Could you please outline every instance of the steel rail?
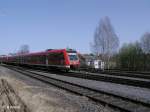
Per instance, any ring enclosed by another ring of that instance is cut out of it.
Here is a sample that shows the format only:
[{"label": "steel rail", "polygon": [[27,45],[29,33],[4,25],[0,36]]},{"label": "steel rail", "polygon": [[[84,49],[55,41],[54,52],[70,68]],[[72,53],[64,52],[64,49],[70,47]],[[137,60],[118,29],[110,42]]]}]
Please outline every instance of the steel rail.
[{"label": "steel rail", "polygon": [[[85,72],[72,71],[67,73],[66,72],[54,71],[49,71],[46,69],[42,70],[41,71],[39,67],[38,70],[36,67],[34,70],[45,72],[50,73],[54,73],[58,75],[62,75],[70,77],[74,77],[86,79],[98,81],[110,82],[113,83],[126,85],[138,87],[146,88],[150,89],[150,80],[148,79],[134,78],[130,77],[132,78],[125,76],[121,76],[121,75],[116,76],[112,74],[111,75],[107,74],[100,74]],[[5,66],[12,66],[13,68],[13,65],[2,65]],[[20,67],[20,69],[22,68],[24,67]],[[28,67],[27,69],[29,69]]]},{"label": "steel rail", "polygon": [[24,75],[34,78],[41,81],[55,86],[66,90],[77,94],[85,96],[97,102],[103,103],[104,105],[108,105],[114,108],[116,108],[122,111],[127,112],[150,112],[150,104],[147,104],[143,102],[133,100],[123,97],[101,91],[95,90],[87,87],[83,87],[83,86],[71,83],[57,79],[53,78],[51,78],[47,76],[40,74],[34,73],[21,69],[16,68],[8,67],[9,68]]}]

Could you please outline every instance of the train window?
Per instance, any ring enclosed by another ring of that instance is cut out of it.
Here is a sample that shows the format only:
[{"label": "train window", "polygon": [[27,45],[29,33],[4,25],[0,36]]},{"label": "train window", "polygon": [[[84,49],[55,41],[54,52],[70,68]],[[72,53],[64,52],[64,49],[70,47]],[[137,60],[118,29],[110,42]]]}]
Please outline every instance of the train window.
[{"label": "train window", "polygon": [[48,58],[48,63],[51,65],[59,65],[64,64],[64,56],[63,52],[57,52],[55,53],[49,53]]},{"label": "train window", "polygon": [[64,57],[63,53],[50,53],[48,56],[49,59],[54,60],[60,60],[64,59]]},{"label": "train window", "polygon": [[30,57],[28,56],[24,56],[24,63],[29,63],[30,61]]},{"label": "train window", "polygon": [[46,59],[46,56],[44,55],[39,55],[38,58],[40,64],[45,64],[46,60],[45,62]]},{"label": "train window", "polygon": [[68,53],[69,58],[71,61],[76,60],[78,60],[77,54],[75,53]]}]

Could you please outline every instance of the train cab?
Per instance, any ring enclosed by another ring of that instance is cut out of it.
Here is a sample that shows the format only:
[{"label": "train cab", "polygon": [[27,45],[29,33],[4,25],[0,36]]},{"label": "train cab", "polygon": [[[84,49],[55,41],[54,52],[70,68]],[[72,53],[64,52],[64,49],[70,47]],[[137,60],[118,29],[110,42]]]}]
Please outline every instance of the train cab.
[{"label": "train cab", "polygon": [[79,64],[79,59],[77,51],[70,49],[68,51],[67,49],[68,58],[69,56],[70,68],[73,69],[77,69],[78,68],[80,63]]}]

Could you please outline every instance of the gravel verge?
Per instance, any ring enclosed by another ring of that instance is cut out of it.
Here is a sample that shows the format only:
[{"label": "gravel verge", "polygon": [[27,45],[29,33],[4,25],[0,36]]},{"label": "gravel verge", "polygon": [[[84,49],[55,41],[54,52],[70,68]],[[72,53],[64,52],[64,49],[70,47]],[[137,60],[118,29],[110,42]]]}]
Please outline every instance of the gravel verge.
[{"label": "gravel verge", "polygon": [[117,110],[115,110],[111,108],[106,105],[104,106],[96,103],[83,96],[78,96],[74,94],[72,94],[64,90],[46,84],[41,82],[34,79],[32,79],[26,76],[21,75],[21,74],[16,72],[0,66],[0,77],[5,79],[13,86],[20,97],[22,99],[32,112],[120,112]]}]

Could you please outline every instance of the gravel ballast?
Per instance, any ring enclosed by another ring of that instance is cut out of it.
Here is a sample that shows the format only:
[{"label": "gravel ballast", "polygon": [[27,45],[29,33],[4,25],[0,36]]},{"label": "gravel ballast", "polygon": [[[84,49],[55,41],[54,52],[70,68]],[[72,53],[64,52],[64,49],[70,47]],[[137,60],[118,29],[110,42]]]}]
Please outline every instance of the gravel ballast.
[{"label": "gravel ballast", "polygon": [[[63,76],[59,75],[46,73],[42,73],[43,74],[50,77],[58,79],[69,82],[76,84],[77,84],[87,87],[97,90],[103,91],[116,94],[117,95],[123,96],[126,97],[133,99],[142,101],[143,102],[149,102],[150,104],[150,89],[143,88],[139,87],[137,87],[126,85],[113,83],[100,81],[97,81],[85,79],[72,77]],[[41,72],[34,71],[35,73],[39,73],[41,74]]]},{"label": "gravel ballast", "polygon": [[32,112],[120,112],[117,110],[115,110],[111,108],[106,105],[106,106],[101,105],[94,102],[83,96],[78,96],[74,94],[72,94],[64,90],[57,88],[53,86],[48,85],[34,79],[33,79],[11,70],[0,66],[0,78],[6,79],[13,87],[20,97],[25,103],[31,111]]}]

